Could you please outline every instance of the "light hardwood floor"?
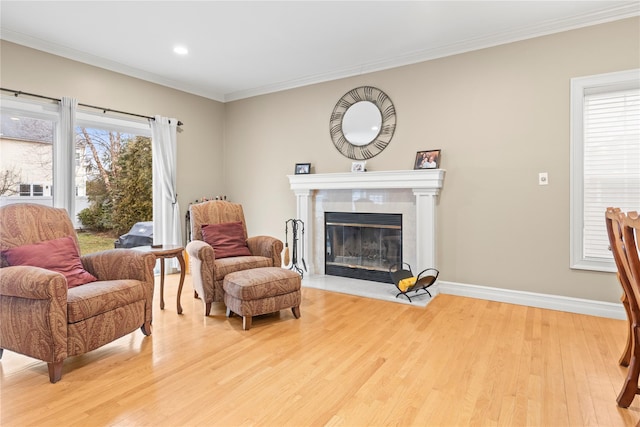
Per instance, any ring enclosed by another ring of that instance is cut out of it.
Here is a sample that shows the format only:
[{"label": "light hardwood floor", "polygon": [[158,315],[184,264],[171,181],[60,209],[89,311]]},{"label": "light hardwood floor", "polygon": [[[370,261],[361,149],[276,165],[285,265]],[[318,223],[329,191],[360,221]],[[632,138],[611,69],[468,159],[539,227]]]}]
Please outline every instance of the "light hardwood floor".
[{"label": "light hardwood floor", "polygon": [[625,322],[621,321],[439,294],[426,308],[422,308],[303,288],[302,318],[295,320],[290,310],[256,318],[250,331],[243,331],[240,317],[226,318],[223,304],[214,304],[211,317],[204,317],[201,301],[194,299],[189,275],[182,295],[183,315],[176,315],[175,300],[178,275],[169,275],[165,287],[165,310],[159,310],[157,285],[152,336],[146,338],[138,331],[85,355],[65,360],[61,382],[49,384],[46,364],[5,350],[0,366],[1,426],[189,426],[193,425],[330,426],[418,425],[423,426],[570,426],[634,426],[640,419],[640,397],[627,409],[617,408],[616,398],[627,372],[617,364],[626,338]]}]

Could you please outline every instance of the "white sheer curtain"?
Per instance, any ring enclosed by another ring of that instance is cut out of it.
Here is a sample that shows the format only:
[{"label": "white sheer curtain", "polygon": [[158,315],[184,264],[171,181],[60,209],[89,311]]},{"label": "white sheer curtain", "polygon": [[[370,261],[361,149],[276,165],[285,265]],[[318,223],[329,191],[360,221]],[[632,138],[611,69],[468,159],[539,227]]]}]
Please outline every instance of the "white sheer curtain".
[{"label": "white sheer curtain", "polygon": [[75,214],[75,130],[77,99],[68,97],[63,97],[60,102],[60,132],[58,141],[59,147],[54,150],[53,176],[56,177],[53,181],[53,203],[55,207],[65,208],[72,219]]},{"label": "white sheer curtain", "polygon": [[[167,244],[182,245],[180,212],[176,190],[177,142],[177,119],[155,116],[155,120],[151,120],[153,179],[153,204],[154,244]],[[173,258],[166,265],[177,268],[177,260]]]}]

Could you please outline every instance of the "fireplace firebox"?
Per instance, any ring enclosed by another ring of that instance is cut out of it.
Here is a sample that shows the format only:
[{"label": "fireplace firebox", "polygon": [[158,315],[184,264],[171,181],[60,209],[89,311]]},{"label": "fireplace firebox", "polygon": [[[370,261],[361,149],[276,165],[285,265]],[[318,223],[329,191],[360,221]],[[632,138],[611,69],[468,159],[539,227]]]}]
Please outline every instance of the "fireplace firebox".
[{"label": "fireplace firebox", "polygon": [[388,283],[392,283],[389,272],[389,267],[402,261],[402,214],[366,213],[336,212],[325,212],[325,274]]}]

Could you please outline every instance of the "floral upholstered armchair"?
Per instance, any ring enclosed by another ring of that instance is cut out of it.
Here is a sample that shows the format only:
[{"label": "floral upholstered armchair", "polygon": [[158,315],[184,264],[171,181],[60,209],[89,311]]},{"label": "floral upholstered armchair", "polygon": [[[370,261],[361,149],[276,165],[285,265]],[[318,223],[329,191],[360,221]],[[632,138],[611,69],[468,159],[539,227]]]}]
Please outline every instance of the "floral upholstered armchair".
[{"label": "floral upholstered armchair", "polygon": [[190,217],[192,241],[188,243],[186,249],[190,259],[192,280],[195,292],[200,296],[205,304],[205,316],[210,314],[212,303],[224,301],[223,281],[226,275],[233,272],[263,267],[280,267],[283,242],[276,238],[268,236],[256,236],[247,238],[247,230],[242,205],[224,201],[208,201],[190,206]]},{"label": "floral upholstered armchair", "polygon": [[45,361],[48,365],[50,381],[54,383],[61,379],[64,358],[86,353],[140,328],[146,336],[151,332],[155,256],[128,249],[116,249],[80,256],[75,230],[65,210],[32,204],[13,204],[0,208],[0,357],[5,349]]}]

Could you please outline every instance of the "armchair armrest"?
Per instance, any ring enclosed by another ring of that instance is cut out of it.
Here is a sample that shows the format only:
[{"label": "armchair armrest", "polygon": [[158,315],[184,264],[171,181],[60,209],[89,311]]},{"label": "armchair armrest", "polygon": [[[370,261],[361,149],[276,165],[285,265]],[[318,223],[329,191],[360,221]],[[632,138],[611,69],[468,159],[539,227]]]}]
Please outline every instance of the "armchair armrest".
[{"label": "armchair armrest", "polygon": [[251,253],[257,255],[267,257],[273,259],[273,266],[277,267],[281,267],[281,255],[283,248],[283,242],[276,238],[269,236],[255,236],[247,239],[247,244]]},{"label": "armchair armrest", "polygon": [[142,331],[146,335],[150,335],[150,326],[152,319],[152,308],[155,280],[153,271],[156,261],[156,257],[152,254],[130,249],[111,249],[82,256],[81,259],[83,266],[100,281],[110,280],[129,279],[138,280],[142,282],[146,291],[145,324]]},{"label": "armchair armrest", "polygon": [[215,258],[215,252],[212,246],[205,242],[200,240],[194,240],[187,243],[186,250],[190,259],[194,259],[202,261]]},{"label": "armchair armrest", "polygon": [[95,276],[99,280],[107,280],[130,279],[138,280],[149,283],[154,283],[154,278],[153,271],[155,264],[155,256],[150,253],[145,253],[131,249],[111,249],[100,252],[85,255],[81,257],[82,263],[85,269]]},{"label": "armchair armrest", "polygon": [[67,357],[67,282],[62,274],[37,267],[27,266],[12,266],[0,269],[0,330],[0,349],[7,349],[52,363],[60,362]]},{"label": "armchair armrest", "polygon": [[[213,301],[213,290],[215,262],[215,252],[212,246],[203,241],[197,240],[193,240],[187,244],[186,249],[189,257],[190,269],[194,291],[202,298],[205,303]],[[211,283],[211,289],[205,289],[205,283]]]},{"label": "armchair armrest", "polygon": [[65,277],[60,273],[38,267],[28,266],[11,266],[0,269],[0,295],[5,296],[37,300],[45,300],[53,298],[60,298],[66,305],[67,291],[68,288]]}]

